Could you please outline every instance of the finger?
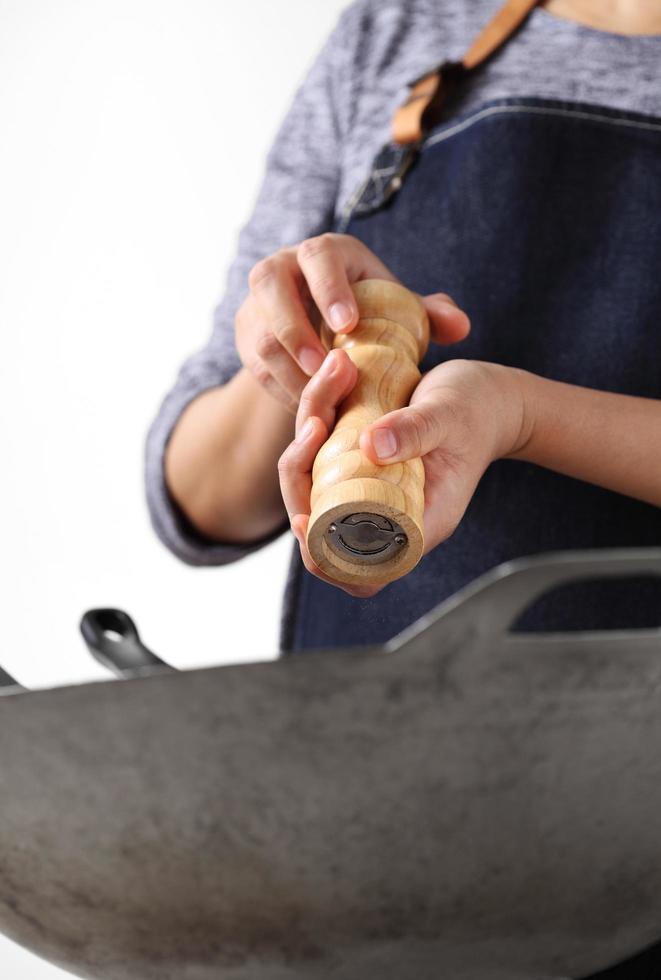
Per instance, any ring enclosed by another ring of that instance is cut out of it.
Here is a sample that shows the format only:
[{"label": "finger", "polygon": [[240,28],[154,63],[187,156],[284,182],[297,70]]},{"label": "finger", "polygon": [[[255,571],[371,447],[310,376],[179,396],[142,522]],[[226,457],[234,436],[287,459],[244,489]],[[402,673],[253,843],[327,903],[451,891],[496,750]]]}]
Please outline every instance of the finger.
[{"label": "finger", "polygon": [[346,352],[342,350],[332,350],[328,354],[321,368],[307,384],[301,394],[296,422],[297,433],[312,415],[321,418],[329,433],[334,425],[337,407],[353,388],[358,378],[358,370]]},{"label": "finger", "polygon": [[397,281],[391,272],[374,254],[354,237],[327,233],[306,240],[299,245],[297,251],[297,260],[315,302],[327,322],[333,330],[347,332],[354,328],[358,321],[358,308],[350,283],[367,278],[378,278]]},{"label": "finger", "polygon": [[354,327],[358,320],[358,310],[356,300],[351,288],[344,255],[331,235],[322,235],[303,241],[297,251],[298,263],[307,283],[311,295],[326,321],[334,331],[345,331]]},{"label": "finger", "polygon": [[295,415],[298,409],[298,400],[293,399],[289,392],[282,387],[276,379],[270,372],[266,364],[257,357],[252,357],[246,365],[257,382],[264,390],[293,414]]},{"label": "finger", "polygon": [[237,348],[247,366],[252,369],[252,365],[259,361],[265,366],[260,371],[278,384],[283,391],[287,393],[287,399],[297,406],[303,389],[309,378],[282,345],[274,333],[269,329],[254,297],[250,294],[245,301],[237,318]]},{"label": "finger", "polygon": [[255,346],[256,352],[274,380],[286,394],[291,403],[297,406],[304,388],[310,379],[302,370],[280,343],[277,337],[269,331],[265,331],[258,336]]},{"label": "finger", "polygon": [[292,251],[284,251],[261,261],[254,266],[249,275],[249,285],[265,326],[275,335],[280,344],[297,363],[307,376],[314,374],[320,367],[326,352],[307,314],[301,295],[302,275]]},{"label": "finger", "polygon": [[452,412],[442,401],[420,401],[413,405],[388,413],[362,431],[359,443],[361,449],[373,463],[394,463],[423,456],[439,446],[445,437],[452,420]]},{"label": "finger", "polygon": [[295,441],[291,442],[280,458],[278,464],[281,493],[290,521],[297,515],[310,513],[310,498],[312,487],[312,467],[318,451],[326,439],[328,431],[323,421],[317,417],[309,417],[296,435]]},{"label": "finger", "polygon": [[429,316],[431,339],[439,343],[448,344],[457,342],[465,338],[470,331],[471,326],[469,316],[455,302],[451,297],[444,293],[436,293],[421,297],[422,302]]}]

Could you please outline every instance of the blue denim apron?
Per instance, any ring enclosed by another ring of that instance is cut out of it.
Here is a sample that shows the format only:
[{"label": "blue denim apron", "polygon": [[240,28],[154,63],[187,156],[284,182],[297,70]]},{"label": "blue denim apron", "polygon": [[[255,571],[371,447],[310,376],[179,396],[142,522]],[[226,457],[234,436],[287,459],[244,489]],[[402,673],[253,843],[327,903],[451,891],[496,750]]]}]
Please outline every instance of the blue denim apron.
[{"label": "blue denim apron", "polygon": [[[606,391],[661,398],[661,118],[576,103],[517,97],[490,101],[465,115],[444,120],[426,136],[420,155],[394,196],[389,196],[387,176],[397,167],[399,150],[390,146],[377,158],[372,173],[339,229],[362,240],[409,288],[420,293],[447,291],[472,318],[470,338],[450,347],[432,344],[420,368],[426,372],[448,358],[473,358],[522,368],[548,378]],[[563,549],[661,545],[661,509],[524,462],[501,460],[489,466],[456,533],[425,556],[412,572],[368,600],[357,599],[307,573],[299,562],[293,589],[295,619],[282,645],[286,651],[384,642],[481,574],[508,559]],[[525,613],[516,629],[560,630],[658,626],[661,622],[661,594],[657,584],[643,579],[606,583],[586,582],[550,594]]]}]

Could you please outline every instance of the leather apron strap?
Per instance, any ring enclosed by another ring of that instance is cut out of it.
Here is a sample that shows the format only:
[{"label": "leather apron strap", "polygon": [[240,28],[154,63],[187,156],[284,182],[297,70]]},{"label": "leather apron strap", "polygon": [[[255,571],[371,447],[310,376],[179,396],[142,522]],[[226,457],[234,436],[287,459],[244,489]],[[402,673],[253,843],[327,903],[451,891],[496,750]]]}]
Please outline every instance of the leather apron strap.
[{"label": "leather apron strap", "polygon": [[503,43],[507,41],[541,0],[507,0],[470,46],[460,62],[444,62],[437,68],[411,83],[411,90],[407,101],[395,111],[392,121],[392,137],[395,144],[406,145],[419,142],[427,130],[434,125],[453,82],[467,71],[475,68],[487,60]]}]

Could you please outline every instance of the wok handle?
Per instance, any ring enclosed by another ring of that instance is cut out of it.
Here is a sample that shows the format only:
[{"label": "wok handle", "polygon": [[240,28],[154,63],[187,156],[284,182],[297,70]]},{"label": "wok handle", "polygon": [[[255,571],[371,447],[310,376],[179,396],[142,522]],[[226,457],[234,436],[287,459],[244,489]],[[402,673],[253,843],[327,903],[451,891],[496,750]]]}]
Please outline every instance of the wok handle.
[{"label": "wok handle", "polygon": [[548,553],[517,559],[501,564],[465,587],[432,612],[392,639],[386,646],[389,651],[411,645],[431,627],[440,644],[450,637],[463,633],[489,637],[492,641],[509,633],[512,626],[533,603],[555,588],[581,580],[649,576],[661,578],[661,547],[644,548],[600,549]]},{"label": "wok handle", "polygon": [[90,652],[95,659],[117,676],[124,679],[144,675],[150,673],[176,670],[147,648],[141,640],[137,627],[129,615],[121,609],[101,608],[87,611],[83,616],[80,625],[81,633]]},{"label": "wok handle", "polygon": [[480,626],[491,634],[509,632],[512,626],[527,609],[549,592],[558,587],[583,580],[644,576],[661,577],[661,548],[621,548],[549,553],[506,563],[501,567],[502,572],[481,595],[484,600],[479,616]]},{"label": "wok handle", "polygon": [[428,316],[418,297],[400,284],[383,280],[365,280],[352,285],[359,312],[359,322],[351,333],[333,334],[324,323],[321,335],[328,346],[344,349],[359,371],[356,385],[339,407],[334,430],[318,452],[312,472],[311,512],[307,536],[309,551],[317,565],[334,580],[347,584],[384,585],[410,572],[423,554],[424,466],[420,458],[387,465],[373,464],[359,449],[359,438],[364,427],[390,411],[406,406],[421,376],[418,367],[430,341]]}]

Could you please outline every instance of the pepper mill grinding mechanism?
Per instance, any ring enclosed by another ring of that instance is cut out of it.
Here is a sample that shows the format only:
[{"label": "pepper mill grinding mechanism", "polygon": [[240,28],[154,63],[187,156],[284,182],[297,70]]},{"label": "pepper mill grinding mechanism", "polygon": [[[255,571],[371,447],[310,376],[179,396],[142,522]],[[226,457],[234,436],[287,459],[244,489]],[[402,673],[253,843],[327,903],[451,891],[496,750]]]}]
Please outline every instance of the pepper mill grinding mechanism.
[{"label": "pepper mill grinding mechanism", "polygon": [[318,453],[312,471],[311,513],[306,540],[311,556],[322,571],[335,580],[350,585],[384,585],[410,572],[423,554],[424,466],[420,458],[393,464],[373,464],[358,447],[361,430],[387,412],[406,406],[421,376],[418,367],[429,344],[429,319],[418,297],[399,284],[383,280],[364,280],[352,286],[358,304],[359,322],[352,332],[336,334],[323,322],[320,335],[328,348],[344,348],[360,372],[354,388],[339,407],[335,428]]}]

